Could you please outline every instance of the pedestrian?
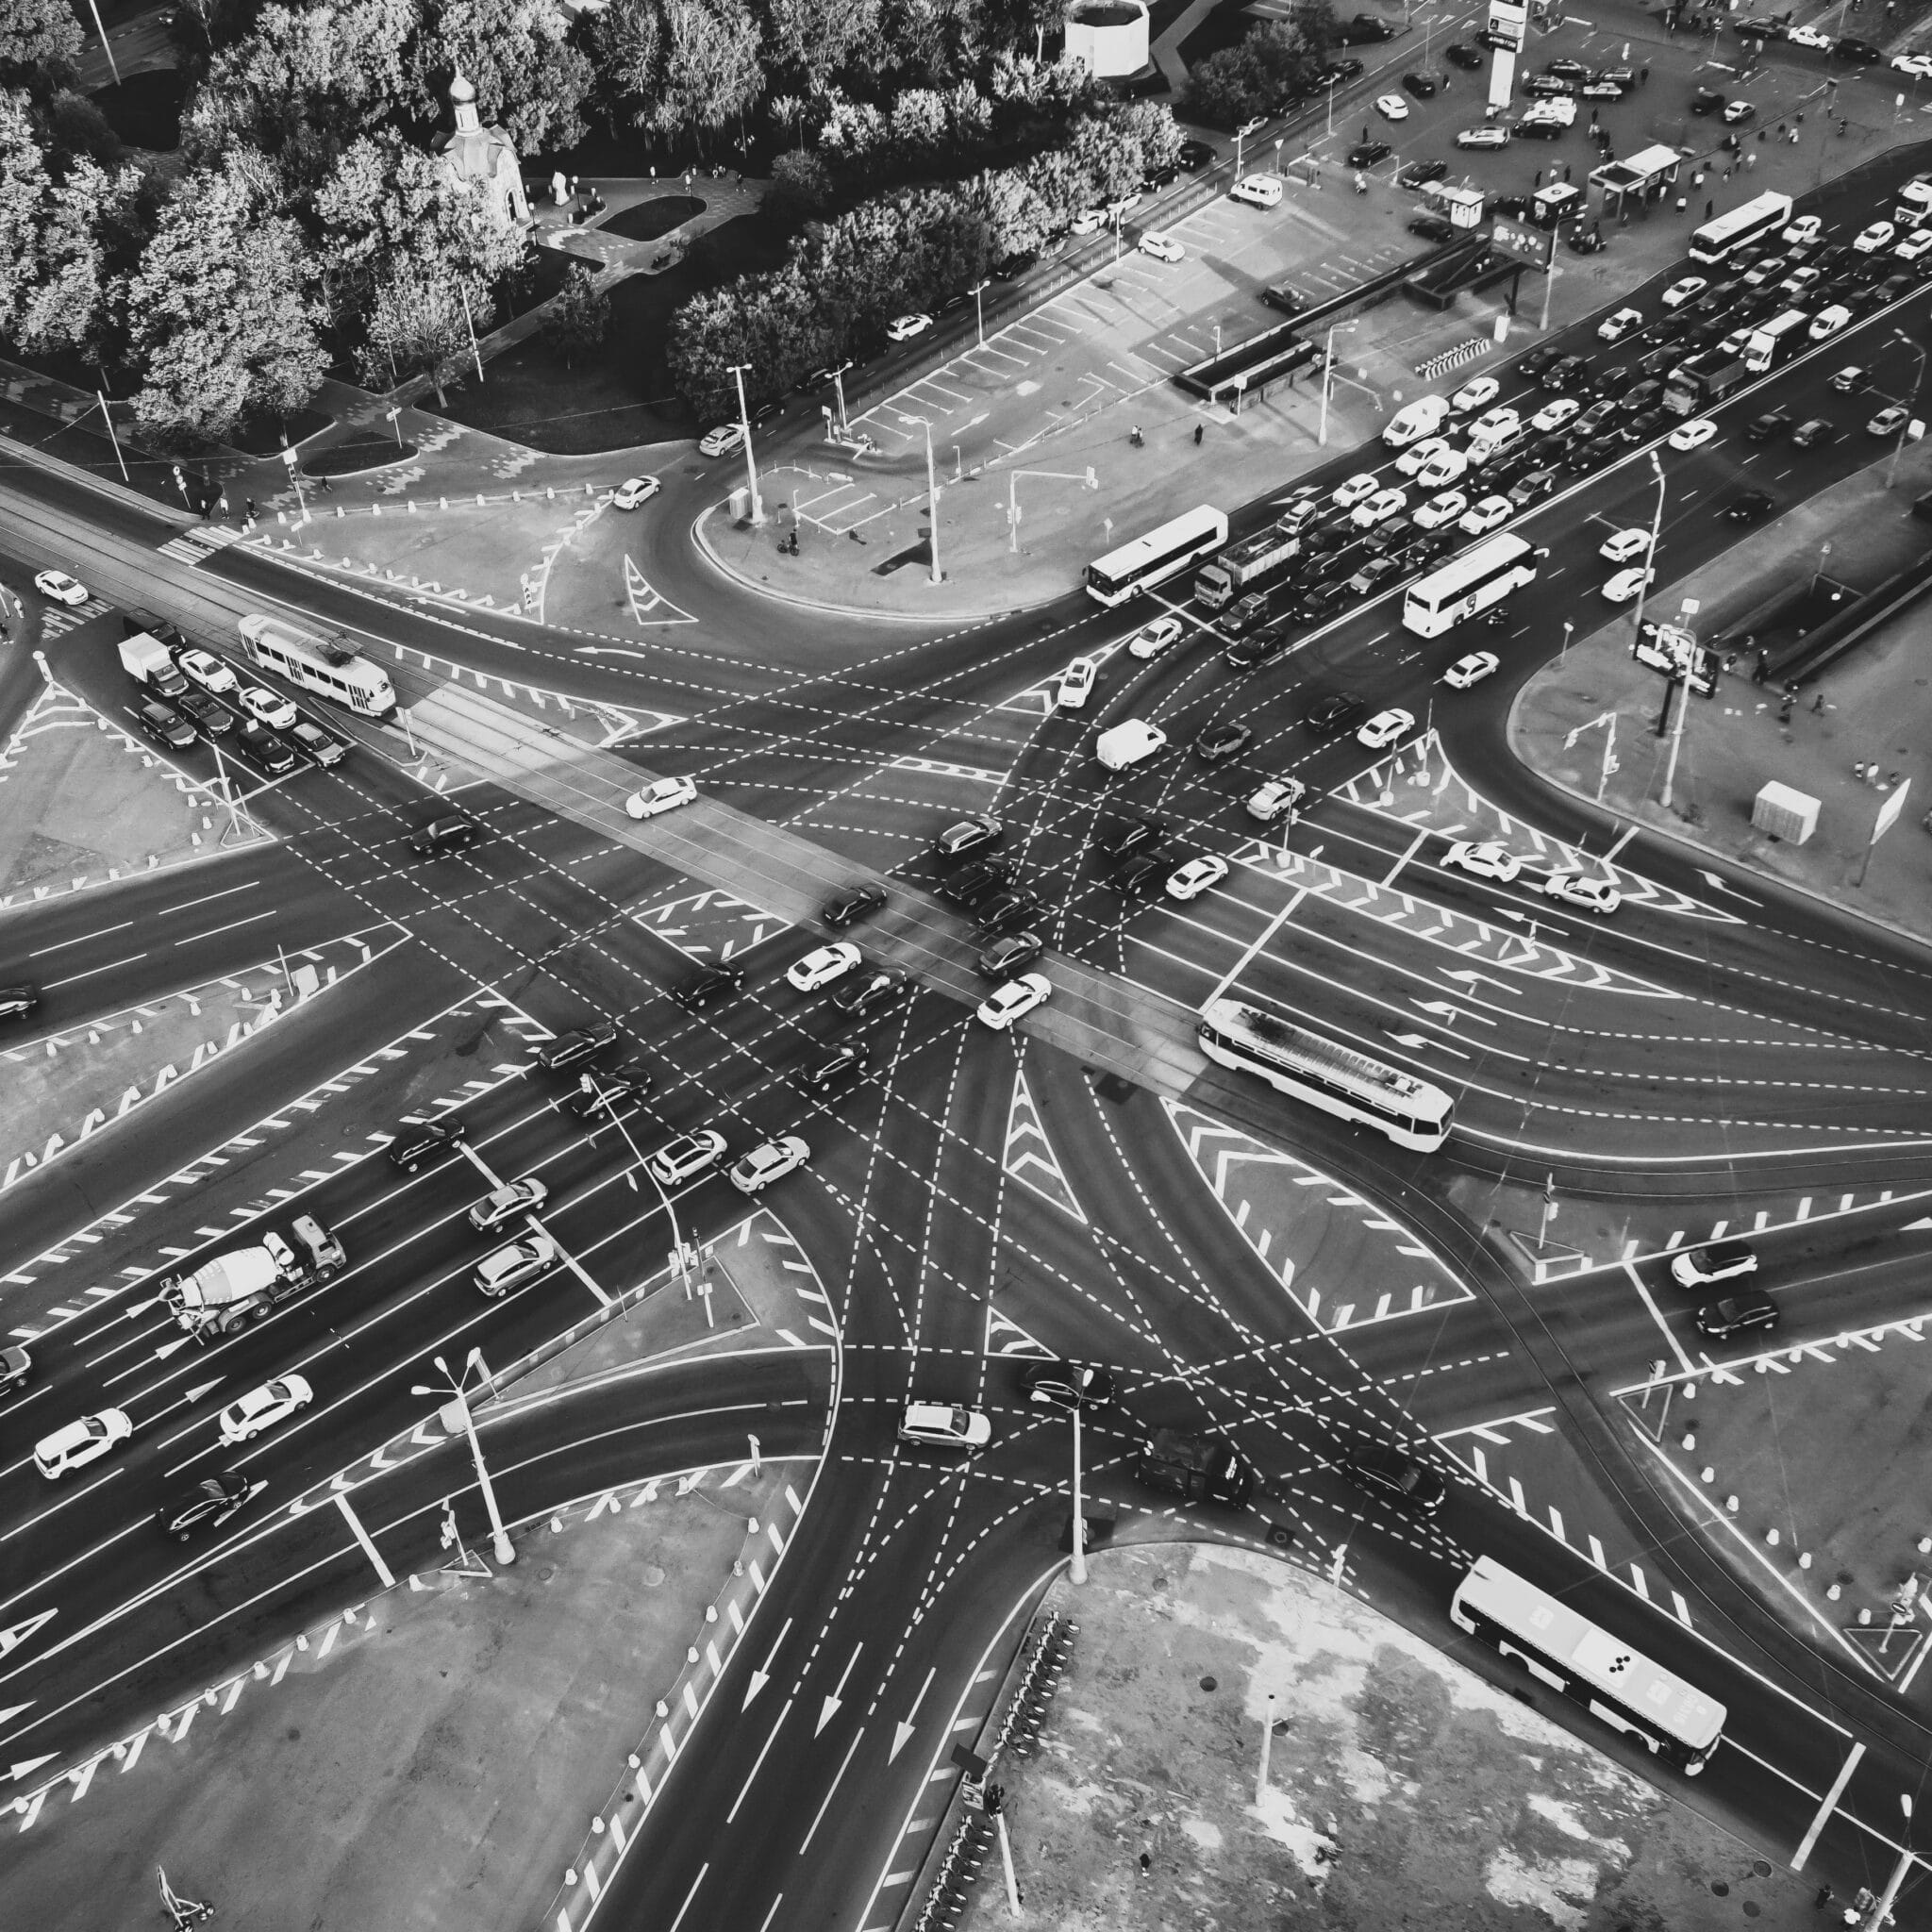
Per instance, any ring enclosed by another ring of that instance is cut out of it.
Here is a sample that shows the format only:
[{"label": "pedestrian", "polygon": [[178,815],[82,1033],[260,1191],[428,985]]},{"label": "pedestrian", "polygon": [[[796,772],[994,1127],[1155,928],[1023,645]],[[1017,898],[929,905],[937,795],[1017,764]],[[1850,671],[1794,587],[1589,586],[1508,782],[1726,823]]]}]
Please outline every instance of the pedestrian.
[{"label": "pedestrian", "polygon": [[1144,1878],[1149,1875],[1151,1868],[1151,1857],[1146,1851],[1142,1851],[1139,1857],[1141,1875]]},{"label": "pedestrian", "polygon": [[1825,697],[1821,688],[1815,694],[1811,708],[1814,713],[1823,713],[1825,708]]},{"label": "pedestrian", "polygon": [[1648,63],[1644,63],[1640,69],[1640,85],[1647,85],[1650,69]]},{"label": "pedestrian", "polygon": [[1194,429],[1193,440],[1197,448],[1202,444],[1204,437],[1204,425],[1197,424]]},{"label": "pedestrian", "polygon": [[570,192],[574,201],[578,192],[579,177],[574,174],[570,178]]},{"label": "pedestrian", "polygon": [[1535,173],[1532,187],[1534,192],[1541,190],[1542,183],[1542,170],[1540,166]]},{"label": "pedestrian", "polygon": [[1790,697],[1787,695],[1782,699],[1778,722],[1782,724],[1789,724],[1791,719],[1792,704]]},{"label": "pedestrian", "polygon": [[1752,675],[1754,684],[1763,686],[1768,680],[1768,657],[1764,651],[1758,650]]},{"label": "pedestrian", "polygon": [[1793,127],[1789,136],[1789,143],[1794,145],[1799,144],[1800,137],[1798,130]]},{"label": "pedestrian", "polygon": [[[1855,781],[1865,783],[1868,770],[1865,760],[1856,760],[1853,767]],[[1814,1908],[1821,1907],[1829,1902],[1831,1895],[1831,1890],[1827,1885],[1814,1901]]]},{"label": "pedestrian", "polygon": [[1781,120],[1778,124],[1777,130],[1781,138],[1786,132],[1787,128],[1787,125],[1785,121]]},{"label": "pedestrian", "polygon": [[257,515],[257,505],[255,499],[248,496],[245,500],[245,515],[248,522],[253,523]]},{"label": "pedestrian", "polygon": [[1746,173],[1755,170],[1756,155],[1754,151],[1746,154],[1744,158],[1744,166]]},{"label": "pedestrian", "polygon": [[1707,198],[1706,219],[1708,223],[1714,216],[1714,199]]},{"label": "pedestrian", "polygon": [[223,519],[226,519],[230,513],[230,507],[225,489],[219,496],[217,502],[218,513]]}]

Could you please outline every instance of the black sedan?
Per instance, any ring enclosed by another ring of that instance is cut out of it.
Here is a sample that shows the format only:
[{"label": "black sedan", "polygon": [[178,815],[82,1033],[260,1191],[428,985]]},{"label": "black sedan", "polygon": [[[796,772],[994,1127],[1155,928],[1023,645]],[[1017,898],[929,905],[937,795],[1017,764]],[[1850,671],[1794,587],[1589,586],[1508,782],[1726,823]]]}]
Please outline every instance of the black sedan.
[{"label": "black sedan", "polygon": [[1366,1493],[1431,1515],[1440,1508],[1447,1493],[1447,1484],[1438,1470],[1392,1447],[1372,1446],[1355,1452],[1343,1458],[1341,1468],[1348,1479]]},{"label": "black sedan", "polygon": [[1034,1363],[1023,1373],[1022,1387],[1029,1403],[1068,1410],[1088,1409],[1103,1406],[1112,1399],[1114,1385],[1112,1374],[1104,1367],[1058,1361]]},{"label": "black sedan", "polygon": [[607,1018],[559,1036],[538,1052],[538,1064],[547,1071],[560,1071],[594,1057],[615,1044],[620,1035],[616,1021]]},{"label": "black sedan", "polygon": [[1225,721],[1205,726],[1194,740],[1193,750],[1206,762],[1220,762],[1236,756],[1251,742],[1254,735],[1251,727],[1243,724]]},{"label": "black sedan", "polygon": [[1447,163],[1441,159],[1425,159],[1410,162],[1400,169],[1396,177],[1398,185],[1407,189],[1416,189],[1443,178],[1448,173]]},{"label": "black sedan", "polygon": [[0,987],[0,1019],[23,1018],[37,1008],[41,1000],[41,991],[39,986],[25,983]]},{"label": "black sedan", "polygon": [[1168,828],[1162,821],[1148,814],[1138,814],[1126,819],[1102,841],[1103,848],[1110,857],[1124,858],[1141,849],[1161,843],[1168,835]]},{"label": "black sedan", "polygon": [[1437,243],[1448,242],[1454,239],[1456,231],[1450,221],[1442,216],[1425,213],[1411,218],[1407,225],[1408,231],[1426,241]]},{"label": "black sedan", "polygon": [[164,1534],[186,1542],[197,1529],[215,1526],[231,1516],[247,1502],[253,1487],[247,1475],[229,1469],[207,1477],[158,1507],[154,1520]]},{"label": "black sedan", "polygon": [[1404,73],[1401,78],[1401,85],[1413,98],[1424,99],[1432,98],[1438,91],[1439,84],[1434,77],[1417,71]]},{"label": "black sedan", "polygon": [[1774,499],[1767,491],[1759,490],[1748,490],[1734,497],[1724,508],[1722,513],[1726,520],[1734,522],[1754,522],[1761,519],[1773,508]]},{"label": "black sedan", "polygon": [[917,990],[916,983],[903,974],[880,970],[849,983],[834,994],[833,1003],[848,1020],[862,1020],[874,1018],[891,1010],[911,998]]},{"label": "black sedan", "polygon": [[581,1119],[609,1115],[625,1105],[641,1101],[649,1093],[654,1083],[647,1074],[626,1066],[613,1073],[581,1075],[578,1086],[566,1099],[565,1105],[574,1115]]},{"label": "black sedan", "polygon": [[813,1063],[798,1074],[799,1083],[809,1092],[822,1098],[842,1091],[856,1083],[865,1071],[870,1061],[870,1051],[864,1047],[847,1045],[824,1059]]},{"label": "black sedan", "polygon": [[1374,165],[1388,158],[1393,151],[1391,143],[1384,141],[1373,140],[1355,144],[1348,149],[1346,158],[1349,166],[1358,169]]},{"label": "black sedan", "polygon": [[887,894],[883,886],[865,883],[840,891],[825,902],[821,916],[824,924],[835,930],[841,929],[881,909],[887,904]]},{"label": "black sedan", "polygon": [[467,1128],[460,1120],[453,1117],[432,1122],[404,1124],[386,1150],[391,1164],[408,1174],[414,1174],[424,1161],[437,1155],[452,1151],[467,1138]]},{"label": "black sedan", "polygon": [[705,1009],[719,1000],[738,994],[743,991],[747,977],[744,968],[735,963],[720,962],[678,990],[675,995],[681,1005],[693,1011]]},{"label": "black sedan", "polygon": [[1443,48],[1443,56],[1452,64],[1466,71],[1474,71],[1483,65],[1483,55],[1476,49],[1461,42],[1451,42]]},{"label": "black sedan", "polygon": [[1360,695],[1351,692],[1330,693],[1318,700],[1306,715],[1305,721],[1308,728],[1321,736],[1334,737],[1353,727],[1366,711],[1366,702]]}]

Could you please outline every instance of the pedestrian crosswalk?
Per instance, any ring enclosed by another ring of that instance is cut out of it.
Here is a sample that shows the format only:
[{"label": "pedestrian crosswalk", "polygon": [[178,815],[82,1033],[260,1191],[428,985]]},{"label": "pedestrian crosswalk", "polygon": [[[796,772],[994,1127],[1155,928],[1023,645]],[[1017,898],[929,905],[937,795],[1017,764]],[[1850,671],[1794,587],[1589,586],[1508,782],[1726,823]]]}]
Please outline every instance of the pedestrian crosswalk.
[{"label": "pedestrian crosswalk", "polygon": [[196,566],[209,555],[238,541],[244,534],[241,529],[223,525],[193,525],[159,545],[160,553]]}]

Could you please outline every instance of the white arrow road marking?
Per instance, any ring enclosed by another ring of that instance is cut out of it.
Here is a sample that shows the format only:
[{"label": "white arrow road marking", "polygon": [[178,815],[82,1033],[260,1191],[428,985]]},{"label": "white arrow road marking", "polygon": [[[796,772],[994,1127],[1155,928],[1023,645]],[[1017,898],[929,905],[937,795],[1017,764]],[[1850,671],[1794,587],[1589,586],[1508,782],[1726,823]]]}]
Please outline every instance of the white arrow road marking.
[{"label": "white arrow road marking", "polygon": [[893,1740],[889,1753],[889,1763],[894,1760],[910,1738],[915,1734],[916,1726],[913,1720],[936,1674],[936,1666],[930,1668],[908,1712],[907,1717],[896,1724]]},{"label": "white arrow road marking", "polygon": [[1751,898],[1732,887],[1717,874],[1707,870],[1701,870],[1699,874],[1713,891],[1723,892],[1753,907],[1761,907],[1763,902]]},{"label": "white arrow road marking", "polygon": [[770,1667],[791,1628],[793,1620],[788,1617],[774,1641],[762,1666],[754,1670],[741,1710],[747,1708],[769,1680]]},{"label": "white arrow road marking", "polygon": [[0,1633],[0,1657],[5,1657],[58,1614],[58,1609],[51,1609]]},{"label": "white arrow road marking", "polygon": [[36,1770],[54,1760],[58,1753],[50,1753],[34,1757],[13,1762],[9,1769],[9,1777],[16,1782],[29,1775]]},{"label": "white arrow road marking", "polygon": [[815,1737],[822,1732],[841,1705],[843,1689],[863,1648],[862,1641],[857,1645],[833,1692],[824,1698],[820,1718],[813,1732]]}]

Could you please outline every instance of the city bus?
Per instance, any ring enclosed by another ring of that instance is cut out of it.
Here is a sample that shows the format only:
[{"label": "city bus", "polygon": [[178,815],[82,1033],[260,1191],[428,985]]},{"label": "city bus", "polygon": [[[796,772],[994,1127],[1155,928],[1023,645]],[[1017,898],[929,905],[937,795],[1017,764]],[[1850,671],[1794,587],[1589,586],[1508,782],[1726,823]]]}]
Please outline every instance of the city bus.
[{"label": "city bus", "polygon": [[1284,1016],[1229,997],[1211,1001],[1197,1021],[1197,1037],[1207,1057],[1222,1065],[1254,1074],[1285,1093],[1306,1101],[1338,1117],[1372,1127],[1401,1146],[1422,1152],[1436,1151],[1447,1138],[1453,1116],[1453,1101],[1444,1091],[1291,1023]]},{"label": "city bus", "polygon": [[1144,536],[1118,548],[1087,566],[1086,585],[1089,594],[1104,605],[1112,607],[1182,572],[1221,548],[1227,541],[1228,524],[1225,512],[1204,505],[1176,517]]},{"label": "city bus", "polygon": [[397,708],[394,689],[387,673],[348,650],[270,617],[254,613],[241,619],[238,626],[248,654],[255,662],[305,690],[328,698],[359,714],[376,718],[388,717]]},{"label": "city bus", "polygon": [[1688,251],[1692,260],[1701,263],[1722,262],[1738,249],[1786,226],[1791,220],[1792,197],[1774,192],[1767,192],[1692,231]]},{"label": "city bus", "polygon": [[1521,586],[1534,581],[1541,555],[1523,537],[1501,532],[1478,543],[1411,586],[1406,598],[1403,624],[1423,637],[1436,637],[1462,619],[1489,608]]},{"label": "city bus", "polygon": [[1720,1743],[1727,1708],[1488,1556],[1480,1557],[1456,1590],[1449,1613],[1455,1625],[1523,1663],[1530,1674],[1692,1776],[1699,1773]]}]

